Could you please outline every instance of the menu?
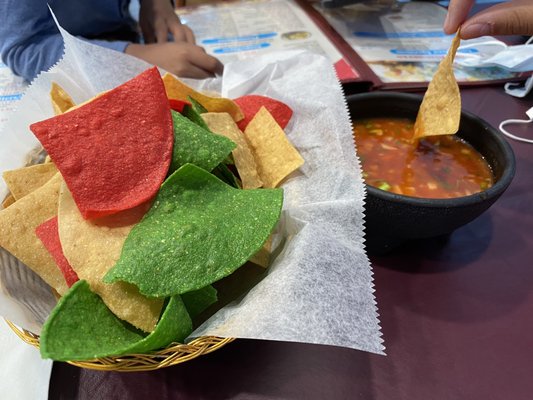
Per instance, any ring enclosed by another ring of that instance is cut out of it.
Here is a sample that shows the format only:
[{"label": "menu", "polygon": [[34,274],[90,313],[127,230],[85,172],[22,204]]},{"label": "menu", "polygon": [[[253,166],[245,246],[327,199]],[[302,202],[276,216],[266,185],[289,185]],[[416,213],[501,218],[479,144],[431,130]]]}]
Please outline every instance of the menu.
[{"label": "menu", "polygon": [[182,22],[190,27],[194,32],[198,44],[205,48],[206,52],[218,58],[224,63],[239,60],[257,55],[281,50],[304,49],[324,56],[333,62],[340,80],[345,81],[361,79],[361,73],[345,59],[343,55],[331,41],[296,2],[292,0],[255,0],[251,1],[213,3],[197,6],[180,8],[176,11]]},{"label": "menu", "polygon": [[[429,82],[433,76],[441,59],[447,52],[453,36],[444,34],[442,30],[447,11],[438,4],[422,1],[384,3],[377,1],[360,2],[339,8],[326,8],[317,2],[314,7],[352,48],[356,51],[383,83],[396,83]],[[473,55],[491,54],[495,51],[507,47],[504,43],[492,37],[483,37],[462,42],[456,56],[455,75],[459,83],[478,83],[487,81],[508,80],[515,78],[519,75],[497,67],[469,68],[461,65],[461,61]]]},{"label": "menu", "polygon": [[[447,9],[435,3],[424,1],[386,1],[368,0],[333,8],[323,1],[293,0],[243,0],[208,4],[177,9],[182,22],[188,25],[195,33],[198,43],[224,63],[282,49],[302,48],[324,55],[332,61],[342,82],[367,81],[370,88],[391,89],[425,88],[433,76],[441,59],[446,53],[451,43],[452,36],[443,34],[442,28]],[[517,79],[521,75],[496,67],[473,68],[460,65],[461,59],[472,55],[489,54],[496,49],[506,47],[504,43],[492,37],[485,37],[463,42],[456,57],[455,74],[460,85],[504,82]]]}]

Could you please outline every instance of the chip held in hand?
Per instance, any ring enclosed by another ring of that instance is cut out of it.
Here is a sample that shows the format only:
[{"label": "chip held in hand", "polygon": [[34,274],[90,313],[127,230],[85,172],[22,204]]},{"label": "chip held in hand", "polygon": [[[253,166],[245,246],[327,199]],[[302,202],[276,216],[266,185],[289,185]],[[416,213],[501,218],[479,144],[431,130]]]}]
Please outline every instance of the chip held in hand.
[{"label": "chip held in hand", "polygon": [[453,70],[453,62],[460,43],[459,30],[452,42],[449,52],[441,62],[432,80],[429,84],[418,113],[414,128],[414,139],[420,138],[426,136],[455,134],[459,128],[461,112],[461,101],[459,89]]}]

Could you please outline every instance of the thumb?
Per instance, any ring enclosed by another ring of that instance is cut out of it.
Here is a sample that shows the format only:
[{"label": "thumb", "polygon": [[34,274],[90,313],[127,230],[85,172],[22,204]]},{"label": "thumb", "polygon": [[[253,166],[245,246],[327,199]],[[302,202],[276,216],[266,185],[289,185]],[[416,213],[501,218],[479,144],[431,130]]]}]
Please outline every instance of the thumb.
[{"label": "thumb", "polygon": [[509,2],[492,7],[466,21],[461,28],[461,38],[468,39],[486,35],[533,35],[533,3],[528,4],[523,2]]}]

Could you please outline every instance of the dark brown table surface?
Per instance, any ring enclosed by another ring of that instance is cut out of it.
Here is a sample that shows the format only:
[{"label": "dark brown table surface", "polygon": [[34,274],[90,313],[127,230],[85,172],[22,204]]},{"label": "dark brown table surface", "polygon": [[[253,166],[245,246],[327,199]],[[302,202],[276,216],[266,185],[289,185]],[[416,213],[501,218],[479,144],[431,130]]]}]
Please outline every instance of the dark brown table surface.
[{"label": "dark brown table surface", "polygon": [[[484,399],[533,399],[533,145],[511,141],[517,160],[516,175],[509,189],[485,214],[447,237],[413,243],[386,256],[371,257],[375,278],[376,293],[387,357],[336,347],[265,341],[238,340],[213,353],[173,367],[146,373],[113,373],[84,370],[62,363],[55,363],[50,384],[50,399],[367,399]],[[462,91],[464,108],[480,116],[496,127],[504,118],[524,118],[526,109],[533,106],[533,97],[518,99],[506,95],[500,87],[469,88]],[[513,131],[533,138],[533,125],[525,125]]]}]

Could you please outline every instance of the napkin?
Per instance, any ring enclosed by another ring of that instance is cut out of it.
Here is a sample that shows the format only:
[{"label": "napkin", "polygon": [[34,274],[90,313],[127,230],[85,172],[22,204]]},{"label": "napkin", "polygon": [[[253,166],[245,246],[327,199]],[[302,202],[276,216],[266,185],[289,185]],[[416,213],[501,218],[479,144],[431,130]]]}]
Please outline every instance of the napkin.
[{"label": "napkin", "polygon": [[22,341],[16,336],[3,319],[0,319],[0,389],[1,397],[5,398],[25,400],[45,400],[48,398],[49,384],[52,366],[52,361],[48,360],[42,360],[38,350]]},{"label": "napkin", "polygon": [[[188,84],[200,90],[216,91],[223,96],[233,98],[246,94],[266,95],[285,102],[294,110],[293,119],[286,129],[289,140],[297,147],[305,160],[303,167],[284,182],[284,204],[281,220],[274,236],[274,258],[264,277],[249,291],[220,310],[197,329],[191,336],[210,335],[301,342],[341,346],[382,354],[384,349],[375,301],[371,267],[364,249],[364,204],[365,192],[359,163],[355,151],[350,120],[342,90],[330,61],[324,57],[307,51],[288,51],[265,54],[225,65],[224,76],[200,81],[187,80]],[[122,83],[149,67],[145,62],[80,40],[60,29],[65,41],[65,57],[48,72],[40,75],[32,84],[0,137],[0,170],[21,167],[39,144],[28,128],[29,124],[53,115],[48,95],[52,81],[59,83],[79,103]],[[34,296],[31,310],[25,302],[16,301],[16,292],[0,289],[0,301],[10,301],[0,312],[21,326],[37,329],[44,312],[35,313],[35,303],[48,304],[49,298]],[[0,181],[0,197],[6,193],[5,185]],[[12,268],[25,268],[19,263],[12,263]],[[40,293],[39,282],[35,279],[36,293]],[[30,275],[21,271],[21,276]]]}]

